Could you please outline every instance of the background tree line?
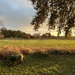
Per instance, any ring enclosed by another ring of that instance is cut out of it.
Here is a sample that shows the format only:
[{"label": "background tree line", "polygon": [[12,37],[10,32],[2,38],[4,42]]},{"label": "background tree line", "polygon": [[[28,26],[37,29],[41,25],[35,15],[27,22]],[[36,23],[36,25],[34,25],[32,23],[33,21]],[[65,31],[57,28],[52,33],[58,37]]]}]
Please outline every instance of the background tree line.
[{"label": "background tree line", "polygon": [[[8,29],[6,29],[5,27],[1,28],[1,30],[0,30],[0,39],[3,39],[3,38],[16,38],[17,40],[18,38],[23,38],[23,39],[58,39],[58,37],[56,36],[52,36],[50,32],[47,33],[44,33],[41,36],[40,33],[34,33],[32,36],[31,34],[28,34],[19,30],[8,30]],[[64,39],[64,36],[60,36],[59,39]],[[71,39],[75,39],[75,37],[73,37]],[[69,34],[70,35],[70,34]],[[70,39],[70,38],[69,39]]]},{"label": "background tree line", "polygon": [[33,35],[29,34],[26,34],[26,33],[19,30],[15,31],[17,30],[9,30],[4,27],[2,28],[1,28],[0,32],[1,30],[0,34],[0,38],[18,38],[31,39],[42,39],[40,38],[44,39],[47,38],[45,39],[51,38],[51,34],[49,33],[45,33],[41,35],[39,34],[41,33],[34,33]]},{"label": "background tree line", "polygon": [[26,33],[19,30],[15,31],[17,30],[7,30],[4,26],[2,29],[1,27],[1,32],[5,37],[6,38],[26,38]]}]

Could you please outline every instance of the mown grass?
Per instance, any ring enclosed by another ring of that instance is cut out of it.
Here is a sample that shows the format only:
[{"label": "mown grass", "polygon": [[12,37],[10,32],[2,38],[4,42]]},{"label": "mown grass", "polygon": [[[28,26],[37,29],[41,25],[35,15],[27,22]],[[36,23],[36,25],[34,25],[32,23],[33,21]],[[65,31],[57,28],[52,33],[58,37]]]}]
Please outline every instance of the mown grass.
[{"label": "mown grass", "polygon": [[75,40],[56,40],[52,39],[54,40],[0,40],[0,47],[9,46],[22,46],[31,48],[36,47],[41,47],[39,48],[46,47],[51,47],[55,48],[59,47],[64,48],[74,48],[75,46]]},{"label": "mown grass", "polygon": [[39,56],[29,55],[27,55],[26,58],[26,62],[15,66],[10,67],[6,66],[4,66],[4,64],[0,62],[0,75],[75,75],[75,55],[50,55],[46,57],[41,56],[37,55]]}]

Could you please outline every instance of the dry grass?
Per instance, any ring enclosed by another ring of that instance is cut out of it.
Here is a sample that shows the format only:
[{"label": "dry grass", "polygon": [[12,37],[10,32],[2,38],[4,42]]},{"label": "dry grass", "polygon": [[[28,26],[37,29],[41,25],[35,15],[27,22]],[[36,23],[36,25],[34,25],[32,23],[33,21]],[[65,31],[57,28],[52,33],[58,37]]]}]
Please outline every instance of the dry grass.
[{"label": "dry grass", "polygon": [[75,49],[73,48],[67,48],[69,49],[63,48],[59,48],[61,47],[55,48],[49,47],[45,48],[47,47],[43,48],[45,47],[41,48],[40,47],[32,48],[27,48],[23,46],[20,47],[16,46],[17,47],[11,46],[6,46],[2,48],[0,48],[0,58],[1,58],[7,55],[16,54],[20,54],[20,53],[25,55],[28,54],[39,53],[39,52],[44,54],[49,53],[56,53],[58,51],[60,53],[65,53],[66,52],[74,54],[75,53]]},{"label": "dry grass", "polygon": [[0,58],[2,59],[8,55],[15,54],[19,54],[20,53],[20,49],[17,47],[9,47],[7,46],[3,48],[0,48]]},{"label": "dry grass", "polygon": [[12,54],[17,54],[21,53],[26,55],[27,54],[40,53],[38,52],[45,54],[45,53],[49,53],[54,52],[55,54],[58,50],[58,53],[64,53],[68,51],[70,53],[75,53],[75,40],[0,40],[0,57],[1,59],[3,55],[4,56]]}]

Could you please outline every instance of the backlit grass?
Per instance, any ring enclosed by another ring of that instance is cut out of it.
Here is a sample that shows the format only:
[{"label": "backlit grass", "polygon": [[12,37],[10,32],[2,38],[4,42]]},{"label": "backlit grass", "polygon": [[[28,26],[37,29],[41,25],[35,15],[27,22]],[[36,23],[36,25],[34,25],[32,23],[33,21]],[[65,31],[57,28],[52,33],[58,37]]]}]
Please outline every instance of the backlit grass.
[{"label": "backlit grass", "polygon": [[75,40],[0,40],[0,47],[9,46],[22,46],[30,48],[37,47],[41,47],[39,48],[46,47],[50,47],[59,48],[57,47],[66,48],[75,48]]}]

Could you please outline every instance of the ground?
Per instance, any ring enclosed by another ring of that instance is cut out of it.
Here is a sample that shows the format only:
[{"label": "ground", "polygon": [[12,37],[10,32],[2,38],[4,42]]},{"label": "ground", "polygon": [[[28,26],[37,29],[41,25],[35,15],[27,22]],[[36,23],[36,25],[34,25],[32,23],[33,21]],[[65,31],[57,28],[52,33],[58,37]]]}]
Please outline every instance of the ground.
[{"label": "ground", "polygon": [[56,40],[53,39],[51,40],[0,40],[0,47],[9,46],[20,46],[18,47],[22,46],[30,48],[36,47],[45,48],[49,47],[58,48],[63,48],[72,49],[73,48],[74,50],[75,46],[75,40],[58,40],[54,39]]},{"label": "ground", "polygon": [[24,63],[14,66],[11,67],[5,66],[0,62],[0,75],[75,75],[75,55],[51,55],[47,57],[37,56],[33,56],[27,55],[26,58],[26,60],[27,58],[26,63]]},{"label": "ground", "polygon": [[[2,61],[0,61],[0,75],[75,75],[75,57],[74,53],[73,55],[53,54],[51,54],[47,56],[45,56],[38,54],[37,55],[33,54],[35,55],[27,55],[25,56],[26,60],[27,61],[21,64],[9,67],[9,66],[4,65]],[[29,48],[33,48],[33,47],[37,48],[38,47],[42,49],[43,48],[51,48],[49,47],[54,48],[60,49],[58,48],[62,49],[60,48],[64,49],[64,47],[67,51],[67,49],[71,50],[72,48],[74,51],[75,47],[74,49],[75,44],[75,40],[0,40],[0,47],[3,48],[5,46],[12,46],[16,47],[16,46],[20,47],[18,46],[23,46]]]}]

